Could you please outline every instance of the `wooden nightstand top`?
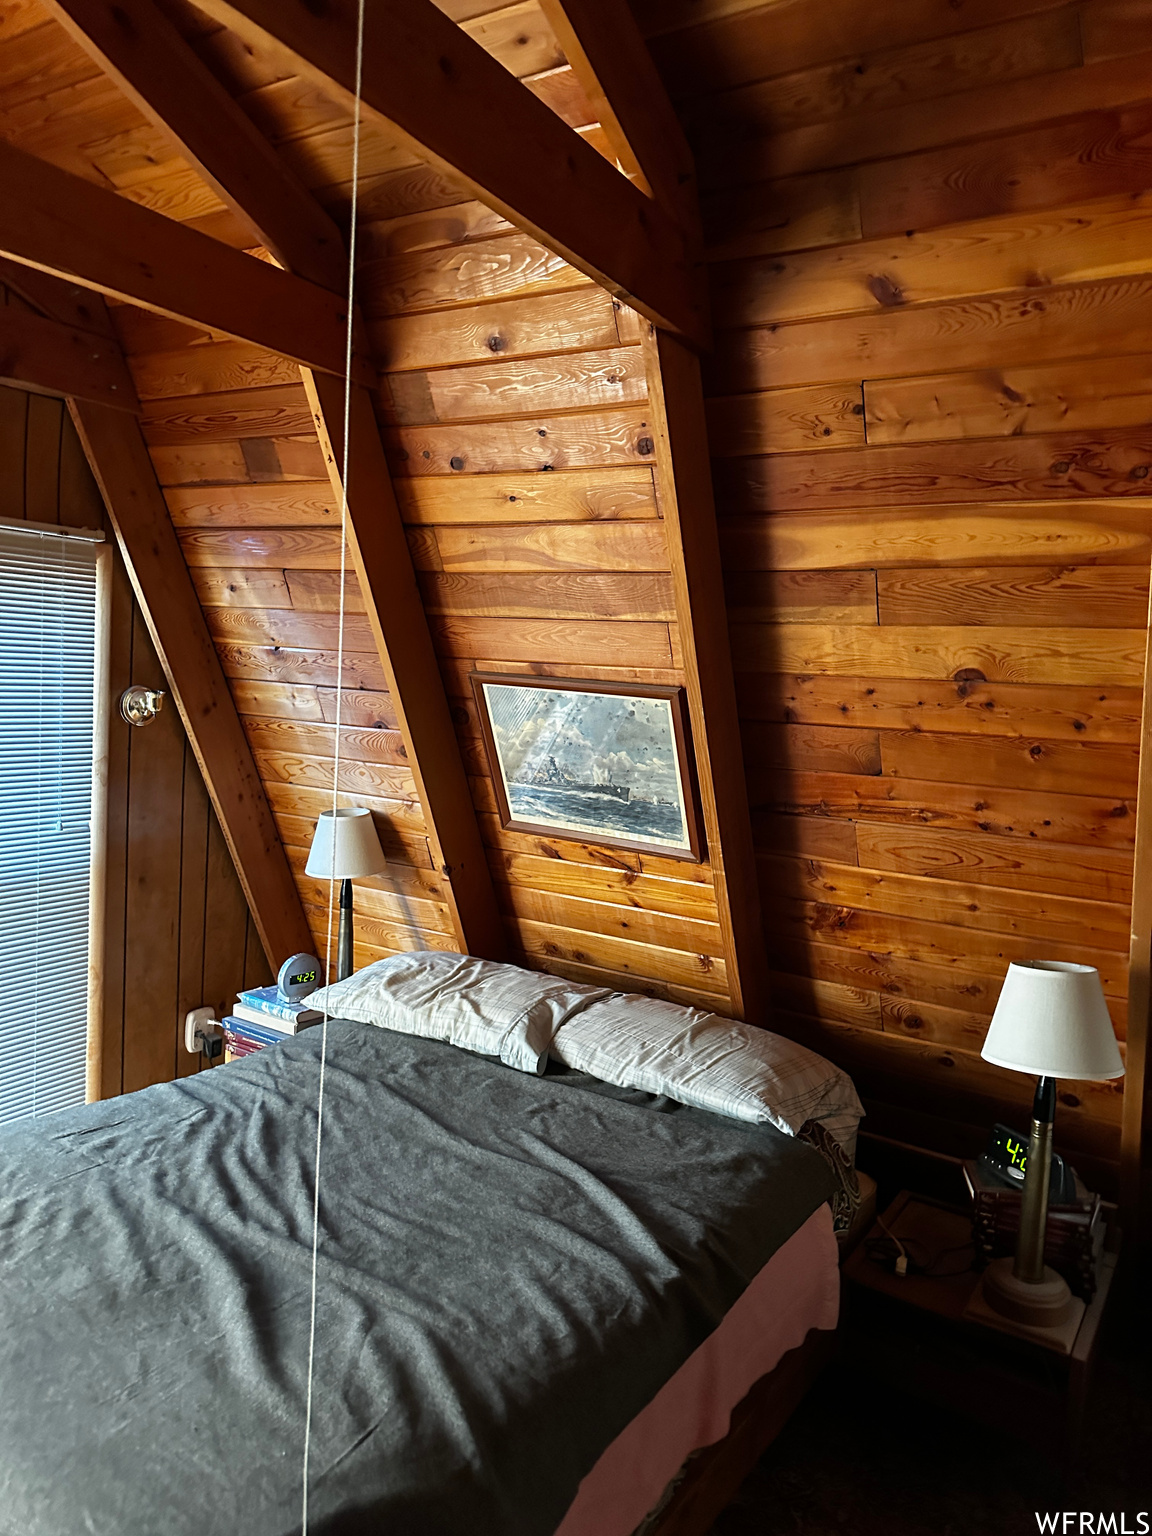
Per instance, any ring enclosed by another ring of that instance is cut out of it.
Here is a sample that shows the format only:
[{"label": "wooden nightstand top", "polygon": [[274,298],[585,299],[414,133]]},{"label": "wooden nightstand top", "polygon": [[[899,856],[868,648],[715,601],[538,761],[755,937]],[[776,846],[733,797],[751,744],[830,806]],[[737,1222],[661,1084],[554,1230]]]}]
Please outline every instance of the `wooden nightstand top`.
[{"label": "wooden nightstand top", "polygon": [[[843,1266],[845,1279],[939,1316],[959,1319],[980,1277],[970,1264],[974,1253],[970,1218],[966,1213],[904,1190],[881,1217],[888,1232],[877,1221]],[[930,1262],[931,1268],[943,1271],[958,1270],[957,1274],[924,1275],[918,1274],[896,1275],[890,1266],[870,1258],[868,1250],[875,1239],[884,1240],[890,1233],[907,1245],[913,1262]]]},{"label": "wooden nightstand top", "polygon": [[[988,1333],[997,1331],[988,1324],[964,1317],[965,1309],[981,1278],[978,1270],[961,1267],[974,1253],[971,1216],[967,1213],[904,1190],[881,1218],[890,1233],[907,1246],[912,1261],[929,1267],[937,1273],[896,1275],[890,1266],[870,1258],[868,1250],[873,1241],[888,1235],[878,1221],[844,1264],[846,1281],[927,1313]],[[1116,1254],[1106,1251],[1102,1256],[1097,1291],[1084,1316],[1071,1353],[1073,1359],[1086,1362],[1094,1347],[1116,1264]],[[1044,1344],[1029,1337],[1020,1341],[1043,1350]]]}]

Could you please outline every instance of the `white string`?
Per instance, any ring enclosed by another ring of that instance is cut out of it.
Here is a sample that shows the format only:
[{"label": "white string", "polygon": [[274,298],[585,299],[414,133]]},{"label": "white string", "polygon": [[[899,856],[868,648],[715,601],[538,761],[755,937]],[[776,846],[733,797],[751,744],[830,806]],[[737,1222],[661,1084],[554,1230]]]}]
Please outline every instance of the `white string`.
[{"label": "white string", "polygon": [[[356,258],[365,0],[358,0],[354,95],[354,105],[347,296],[340,518],[340,576],[337,641],[332,799],[333,823],[338,806],[345,627],[345,594],[347,563],[347,526],[355,264]],[[329,1013],[326,1002],[323,1011],[315,1145],[309,1331],[302,1482],[302,1536],[308,1533],[309,1472],[316,1331],[320,1176]],[[325,960],[325,982],[331,979],[332,937],[336,889],[336,840],[334,824],[331,845]]]}]

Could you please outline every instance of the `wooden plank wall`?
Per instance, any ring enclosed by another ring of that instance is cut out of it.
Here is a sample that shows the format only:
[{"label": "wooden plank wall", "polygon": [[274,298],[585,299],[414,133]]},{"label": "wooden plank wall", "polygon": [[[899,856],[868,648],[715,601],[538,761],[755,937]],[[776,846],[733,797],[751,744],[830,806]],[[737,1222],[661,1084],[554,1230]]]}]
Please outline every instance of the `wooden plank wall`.
[{"label": "wooden plank wall", "polygon": [[[1150,62],[1137,52],[1147,0],[982,0],[960,12],[943,0],[911,0],[896,12],[854,0],[689,0],[650,6],[637,6],[700,157],[718,343],[708,374],[715,473],[780,1023],[852,1068],[866,1091],[874,1130],[954,1152],[979,1145],[991,1112],[1020,1116],[1028,1085],[981,1063],[978,1047],[1007,960],[1041,951],[1099,963],[1121,1035],[1150,524],[1147,352]],[[365,135],[359,292],[384,376],[379,413],[515,950],[528,964],[727,1006],[709,867],[612,855],[587,845],[501,833],[468,698],[469,667],[677,680],[682,676],[633,319],[593,286],[372,130]],[[392,867],[359,891],[361,961],[402,948],[451,946],[444,904],[366,628],[352,612],[344,676],[334,670],[338,551],[332,503],[296,376],[282,360],[120,309],[155,461],[318,928],[324,895],[302,877],[303,848],[330,786],[335,688],[343,687],[342,798],[376,809]],[[242,246],[253,238],[155,134],[42,23],[3,39],[5,60],[28,31],[38,44],[0,83],[0,134]],[[185,33],[329,210],[347,221],[350,126],[343,109],[189,11],[175,10]],[[467,0],[444,6],[596,143],[597,126],[532,4],[480,14]],[[1062,1142],[1105,1187],[1117,1155],[1119,1086],[1063,1086]]]},{"label": "wooden plank wall", "polygon": [[[409,535],[515,959],[573,979],[632,988],[725,1011],[730,1004],[710,866],[502,831],[467,679],[471,670],[680,684],[684,681],[667,549],[653,473],[655,452],[637,318],[560,260],[426,168],[409,166],[360,187],[366,216],[360,228],[359,295],[383,378],[378,405],[389,461]],[[549,33],[546,71],[523,80],[610,156],[587,101]]]},{"label": "wooden plank wall", "polygon": [[[1133,831],[1152,511],[1146,480],[1152,460],[1152,156],[1152,6],[1145,0],[1000,0],[957,7],[935,0],[879,8],[859,0],[789,0],[759,9],[727,0],[639,1],[636,9],[693,140],[701,169],[717,347],[707,371],[710,429],[769,944],[786,1026],[851,1067],[866,1093],[872,1130],[952,1152],[978,1148],[991,1106],[1022,1115],[1029,1084],[983,1063],[977,1054],[1007,961],[1035,954],[1099,966],[1118,1034],[1123,1039]],[[1061,1084],[1058,1136],[1107,1187],[1117,1154],[1122,1085]]]},{"label": "wooden plank wall", "polygon": [[[185,1012],[205,1002],[221,1014],[231,1006],[239,987],[266,982],[271,977],[219,827],[176,710],[168,706],[151,726],[134,730],[112,711],[110,729],[103,1068],[104,1097],[199,1070],[200,1058],[189,1057],[180,1044]],[[113,550],[110,683],[113,701],[131,683],[164,688],[164,679],[77,436],[62,401],[0,387],[0,516],[74,527],[104,527]]]},{"label": "wooden plank wall", "polygon": [[[667,553],[653,478],[653,449],[637,323],[592,284],[366,126],[361,152],[359,296],[386,379],[378,402],[391,462],[516,955],[527,964],[727,1008],[725,969],[709,865],[613,853],[580,843],[502,833],[466,683],[470,667],[682,683]],[[302,872],[313,823],[331,795],[336,687],[342,685],[341,800],[373,808],[391,864],[386,876],[356,884],[358,963],[406,948],[453,948],[448,908],[354,579],[349,584],[344,677],[336,675],[339,542],[335,509],[296,370],[282,359],[120,306],[114,312],[144,407],[144,432],[321,945],[327,890]],[[181,29],[322,203],[347,225],[351,135],[347,112],[186,7],[170,7]],[[119,189],[242,247],[253,239],[150,128],[73,58],[50,22],[36,33],[87,108],[74,117],[24,103],[24,147],[89,176],[106,174],[91,152],[97,125],[118,126],[123,162],[142,153],[165,170]],[[489,12],[464,0],[445,0],[445,9],[606,154],[608,146],[537,5],[525,2]]]},{"label": "wooden plank wall", "polygon": [[[471,670],[680,684],[684,683],[666,541],[653,479],[655,446],[636,320],[596,287],[517,234],[463,244],[428,244],[417,254],[371,256],[365,263],[361,291],[380,355],[388,368],[381,400],[389,456],[473,784],[474,798],[516,955],[528,963],[580,980],[644,988],[683,1001],[727,1008],[727,978],[709,866],[502,831],[468,684]],[[403,219],[388,232],[407,238]]]},{"label": "wooden plank wall", "polygon": [[[143,401],[145,436],[308,909],[319,954],[324,955],[328,887],[303,875],[315,815],[331,801],[339,549],[338,518],[297,368],[284,360],[121,305],[113,311]],[[58,165],[239,248],[253,248],[257,237],[33,0],[24,1],[0,20],[0,136]],[[373,808],[392,864],[387,878],[357,886],[359,963],[402,948],[452,946],[449,920],[373,643],[361,614],[351,613],[347,629],[342,714],[342,801]],[[188,38],[266,129],[279,109],[285,116],[282,153],[325,203],[347,201],[351,134],[331,104],[266,60],[256,58],[188,5],[167,6]],[[532,70],[552,63],[527,16],[516,16],[500,42]],[[404,159],[366,133],[364,163],[369,182]]]},{"label": "wooden plank wall", "polygon": [[390,864],[388,875],[356,883],[358,964],[409,948],[454,948],[451,921],[426,837],[424,816],[354,577],[349,575],[342,678],[338,677],[340,522],[297,367],[282,359],[123,307],[114,311],[144,408],[143,429],[181,544],[236,700],[281,836],[287,846],[321,958],[325,954],[328,884],[308,878],[303,870],[316,817],[332,800],[337,688],[341,681],[340,801],[373,809]]}]

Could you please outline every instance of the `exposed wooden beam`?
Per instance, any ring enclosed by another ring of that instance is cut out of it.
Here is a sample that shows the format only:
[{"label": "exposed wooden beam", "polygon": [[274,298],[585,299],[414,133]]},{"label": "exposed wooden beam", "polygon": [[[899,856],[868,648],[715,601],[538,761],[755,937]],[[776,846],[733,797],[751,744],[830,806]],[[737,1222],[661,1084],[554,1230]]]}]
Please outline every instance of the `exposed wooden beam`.
[{"label": "exposed wooden beam", "polygon": [[224,244],[5,144],[0,146],[0,256],[158,313],[254,343],[322,371],[343,374],[347,307],[342,297]]},{"label": "exposed wooden beam", "polygon": [[[506,941],[454,728],[404,530],[368,392],[357,387],[350,401],[349,491],[347,521],[349,547],[421,801],[435,860],[446,876],[445,892],[461,949],[486,959],[506,958]],[[338,381],[302,370],[335,496],[342,497],[344,392]]]},{"label": "exposed wooden beam", "polygon": [[[369,396],[358,387],[353,393],[348,525],[350,549],[424,811],[434,854],[447,876],[445,893],[462,949],[489,958],[502,958],[506,943],[451,716]],[[234,102],[147,0],[52,0],[103,65],[128,82],[138,103],[175,141],[283,264],[343,288],[347,266],[340,236],[306,191],[288,175],[276,175],[275,155]],[[341,495],[344,386],[325,374],[302,370],[337,498]]]},{"label": "exposed wooden beam", "polygon": [[770,1016],[768,967],[761,924],[759,891],[728,632],[726,607],[698,359],[676,338],[651,329],[643,342],[650,407],[656,439],[656,483],[666,530],[706,832],[712,866],[733,1011],[751,1022],[767,1024]]},{"label": "exposed wooden beam", "polygon": [[[657,443],[655,484],[665,527],[706,835],[713,872],[730,999],[736,1015],[766,1025],[771,1017],[769,971],[761,922],[759,889],[735,689],[699,361],[680,339],[649,325],[642,340],[648,397]],[[689,227],[698,230],[693,158],[651,58],[626,5],[604,0],[541,0],[573,68],[592,99],[619,160]]]},{"label": "exposed wooden beam", "polygon": [[681,227],[698,236],[695,163],[691,150],[642,35],[625,0],[540,0],[541,8],[598,117],[617,160],[639,188],[654,197]]},{"label": "exposed wooden beam", "polygon": [[103,497],[137,597],[224,834],[265,951],[273,965],[291,953],[312,949],[310,930],[250,750],[164,502],[138,423],[127,412],[84,401],[70,401],[70,410]]},{"label": "exposed wooden beam", "polygon": [[[429,0],[375,0],[367,9],[362,92],[363,109],[414,154],[466,185],[474,195],[650,319],[701,347],[708,345],[702,270],[694,265],[689,237],[657,204],[621,174]],[[201,7],[247,42],[277,51],[292,68],[351,106],[354,77],[356,4],[347,0],[200,0]]]},{"label": "exposed wooden beam", "polygon": [[252,225],[260,240],[284,266],[302,278],[340,294],[346,289],[346,264],[342,236],[330,217],[302,186],[270,144],[152,0],[45,0],[46,7],[146,116],[176,139],[184,153],[219,196]]},{"label": "exposed wooden beam", "polygon": [[134,384],[117,343],[9,304],[0,306],[0,381],[39,393],[65,397],[70,395],[98,404],[107,405],[131,412],[139,410]]}]

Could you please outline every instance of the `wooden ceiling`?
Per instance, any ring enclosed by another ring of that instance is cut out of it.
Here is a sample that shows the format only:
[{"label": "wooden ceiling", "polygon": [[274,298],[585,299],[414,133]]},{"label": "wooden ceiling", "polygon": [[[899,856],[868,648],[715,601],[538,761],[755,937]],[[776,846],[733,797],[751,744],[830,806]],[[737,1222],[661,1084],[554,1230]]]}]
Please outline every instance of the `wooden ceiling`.
[{"label": "wooden ceiling", "polygon": [[[375,810],[392,862],[387,877],[359,885],[361,960],[411,947],[469,947],[572,975],[766,1019],[768,954],[781,1024],[858,1071],[881,1131],[952,1151],[967,1146],[991,1103],[1015,1114],[1023,1084],[981,1062],[978,1046],[1006,960],[1044,946],[1098,961],[1133,1071],[1125,1145],[1139,1153],[1142,1025],[1126,1021],[1127,957],[1149,536],[1140,354],[1145,352],[1148,61],[1125,22],[1146,0],[916,0],[896,9],[847,0],[636,0],[651,55],[594,0],[501,5],[380,1],[369,12],[416,17],[460,76],[472,134],[449,150],[394,77],[372,73],[362,130],[346,658],[336,671],[342,401],[334,353],[351,192],[350,5],[334,0],[319,40],[293,4],[238,0],[160,6],[173,31],[163,67],[201,85],[176,99],[115,33],[97,0],[0,0],[0,137],[25,210],[0,208],[0,247],[57,273],[103,258],[111,323],[88,292],[6,264],[29,303],[5,338],[30,386],[83,396],[90,426],[139,419],[154,481],[137,525],[141,566],[162,501],[183,576],[169,666],[209,638],[219,675],[205,719],[232,714],[267,816],[220,810],[239,868],[283,865],[251,898],[271,951],[323,928],[326,892],[302,873],[310,826],[331,795],[336,690],[341,689],[340,796]],[[709,853],[699,866],[501,829],[466,678],[473,668],[683,684],[689,695]],[[1061,1112],[1073,1145],[1106,1179],[1119,1154],[1120,1090],[1076,1084]],[[706,339],[691,257],[702,234],[717,346],[707,365],[707,422],[690,339]],[[81,179],[104,200],[69,199],[15,151]],[[722,499],[728,606],[722,590],[708,451]],[[575,209],[615,209],[586,241]],[[633,236],[638,208],[677,240]],[[108,193],[157,217],[107,218]],[[1004,413],[1000,374],[1028,408]]]},{"label": "wooden ceiling", "polygon": [[[673,342],[644,351],[641,319],[588,279],[699,321],[676,264],[691,239],[691,161],[670,111],[643,113],[618,83],[611,121],[602,128],[588,102],[628,57],[655,82],[638,34],[596,32],[596,6],[548,7],[581,57],[571,69],[541,8],[522,3],[482,14],[397,7],[392,16],[465,39],[455,78],[496,98],[483,116],[487,160],[462,139],[450,153],[459,178],[427,144],[441,125],[395,99],[404,84],[366,73],[359,184],[357,386],[353,393],[349,603],[344,678],[333,671],[342,409],[329,342],[349,211],[352,126],[346,94],[320,84],[348,67],[338,48],[318,63],[315,52],[350,35],[334,10],[323,33],[267,43],[260,6],[208,6],[228,27],[187,6],[120,5],[54,0],[9,9],[0,41],[4,72],[8,171],[21,189],[0,245],[16,257],[103,287],[134,379],[145,442],[178,540],[314,933],[322,919],[323,893],[300,873],[307,826],[332,779],[332,688],[344,686],[341,789],[380,810],[393,868],[362,895],[364,955],[429,944],[517,955],[576,974],[637,980],[673,995],[762,1016],[763,965],[729,666],[696,364],[679,365]],[[463,677],[478,659],[502,667],[632,675],[688,685],[711,849],[706,865],[612,856],[580,844],[521,847],[491,827],[491,793]],[[92,457],[123,463],[132,446],[98,395],[76,408]],[[243,854],[247,808],[219,806],[241,870],[275,856],[262,823]],[[130,215],[36,173],[22,151],[146,209]],[[574,183],[547,188],[519,164],[554,122],[560,138],[541,163],[571,165]],[[695,442],[689,534],[681,535],[674,438]],[[258,263],[176,237],[175,224],[248,252],[272,251],[294,280]],[[286,948],[283,887],[262,902],[270,950]],[[558,226],[592,194],[597,214],[538,240],[540,218]],[[176,674],[185,651],[176,626],[160,650]],[[727,732],[716,793],[708,753]],[[694,610],[702,603],[715,611],[692,640]],[[405,131],[390,131],[376,105],[382,97]],[[748,900],[730,900],[742,861]],[[533,481],[540,470],[559,471],[547,492]],[[168,614],[189,608],[163,587]],[[217,688],[211,719],[228,713]]]}]

